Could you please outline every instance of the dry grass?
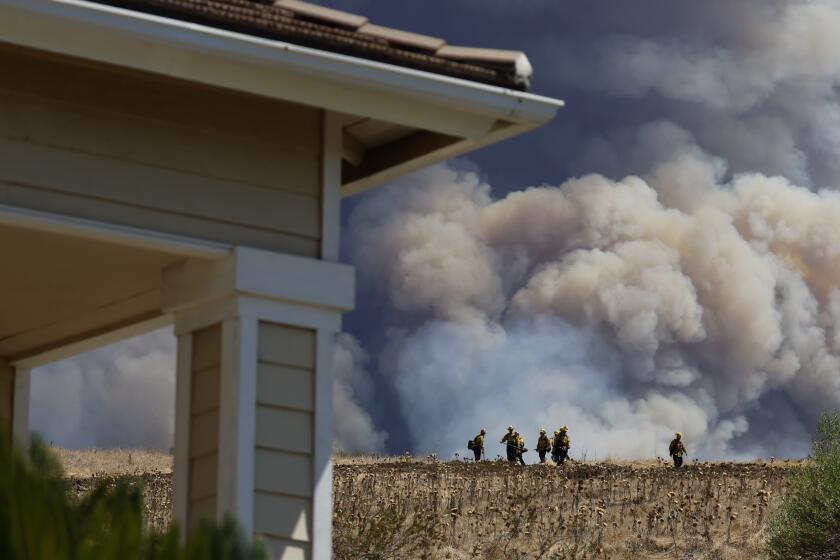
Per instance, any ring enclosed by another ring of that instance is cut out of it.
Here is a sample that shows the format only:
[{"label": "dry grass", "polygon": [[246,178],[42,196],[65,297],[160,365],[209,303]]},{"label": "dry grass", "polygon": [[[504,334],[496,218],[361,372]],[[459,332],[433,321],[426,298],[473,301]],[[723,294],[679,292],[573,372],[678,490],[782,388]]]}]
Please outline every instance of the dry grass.
[{"label": "dry grass", "polygon": [[58,455],[64,467],[65,473],[71,478],[89,477],[100,475],[140,475],[150,473],[172,473],[172,458],[169,454],[157,451],[130,449],[114,449],[70,450],[53,446],[52,451]]},{"label": "dry grass", "polygon": [[792,463],[733,463],[693,464],[679,471],[659,462],[623,464],[579,463],[560,468],[549,466],[516,467],[500,461],[480,464],[402,460],[389,463],[377,462],[336,465],[335,473],[335,554],[337,558],[455,558],[516,559],[626,558],[735,559],[764,557],[765,522],[784,494]]},{"label": "dry grass", "polygon": [[[562,467],[533,465],[523,468],[496,461],[479,464],[437,461],[432,458],[337,457],[335,471],[334,557],[341,560],[376,559],[546,559],[636,559],[725,560],[765,558],[765,523],[785,494],[789,474],[798,462],[718,463],[694,463],[677,472],[663,461],[591,463],[575,463]],[[127,473],[138,474],[133,451],[131,464],[125,464],[126,451],[98,452],[90,459],[81,454],[62,454],[62,460],[74,460],[79,467],[66,463],[68,468],[99,475],[73,479],[76,493],[84,493],[97,480]],[[168,523],[171,505],[171,475],[154,472],[138,477],[146,485],[147,515],[157,529]],[[147,459],[155,472],[171,469],[168,454]]]}]

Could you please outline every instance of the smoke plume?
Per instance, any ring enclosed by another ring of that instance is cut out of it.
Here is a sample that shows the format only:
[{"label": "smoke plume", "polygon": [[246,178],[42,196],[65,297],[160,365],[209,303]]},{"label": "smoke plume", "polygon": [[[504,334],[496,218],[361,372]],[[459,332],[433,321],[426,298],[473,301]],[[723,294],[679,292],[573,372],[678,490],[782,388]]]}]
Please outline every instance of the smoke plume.
[{"label": "smoke plume", "polygon": [[31,429],[55,444],[76,448],[93,448],[124,447],[168,450],[172,446],[174,428],[175,340],[170,329],[164,329],[142,337],[138,337],[34,370],[32,376]]},{"label": "smoke plume", "polygon": [[[350,216],[348,247],[359,268],[360,284],[395,310],[378,367],[396,389],[417,451],[451,453],[464,447],[462,440],[485,424],[499,435],[509,421],[535,434],[538,426],[570,425],[581,447],[591,453],[633,457],[662,453],[672,432],[683,431],[697,453],[704,456],[795,455],[807,450],[809,429],[823,408],[840,405],[840,281],[840,194],[830,191],[813,192],[780,178],[749,173],[723,183],[725,165],[689,145],[643,178],[631,176],[616,182],[594,174],[553,186],[530,188],[495,201],[476,174],[440,166],[372,194]],[[784,424],[767,423],[769,408]]]}]

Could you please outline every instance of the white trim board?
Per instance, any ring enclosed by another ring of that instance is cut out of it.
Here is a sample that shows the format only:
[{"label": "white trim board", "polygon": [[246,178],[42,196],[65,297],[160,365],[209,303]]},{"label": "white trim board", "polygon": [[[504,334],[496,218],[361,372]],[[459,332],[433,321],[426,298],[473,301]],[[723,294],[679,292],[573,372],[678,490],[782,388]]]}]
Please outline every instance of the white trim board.
[{"label": "white trim board", "polygon": [[250,294],[258,297],[272,299],[332,310],[345,311],[353,308],[355,297],[355,271],[353,267],[343,264],[237,246],[228,258],[214,262],[187,260],[164,270],[164,282],[161,299],[162,308],[167,312],[174,312],[236,293],[241,295]]}]

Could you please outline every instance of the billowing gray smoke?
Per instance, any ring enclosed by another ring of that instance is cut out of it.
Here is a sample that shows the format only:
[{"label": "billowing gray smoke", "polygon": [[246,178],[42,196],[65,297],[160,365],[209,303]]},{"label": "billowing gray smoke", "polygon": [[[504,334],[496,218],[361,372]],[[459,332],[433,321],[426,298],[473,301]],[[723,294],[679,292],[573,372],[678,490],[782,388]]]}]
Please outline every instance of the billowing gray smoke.
[{"label": "billowing gray smoke", "polygon": [[485,425],[500,435],[508,421],[535,433],[537,426],[572,425],[580,451],[636,457],[660,452],[673,431],[682,430],[700,454],[720,456],[801,453],[808,445],[808,430],[820,410],[840,403],[840,193],[814,193],[779,178],[743,174],[722,185],[723,164],[688,146],[671,161],[654,169],[647,178],[629,177],[616,183],[594,174],[553,187],[530,188],[495,202],[475,175],[438,167],[378,192],[358,207],[351,217],[349,242],[364,285],[399,311],[379,366],[396,388],[419,451],[450,453],[463,447],[462,437]]},{"label": "billowing gray smoke", "polygon": [[34,370],[32,377],[31,428],[48,440],[59,445],[81,448],[94,447],[137,447],[168,450],[172,443],[174,425],[175,339],[170,329],[164,329],[143,337],[139,337]]},{"label": "billowing gray smoke", "polygon": [[[455,453],[483,425],[496,437],[509,422],[525,430],[531,444],[537,427],[571,426],[575,454],[629,456],[661,455],[673,430],[685,432],[690,451],[709,456],[802,455],[819,410],[840,404],[840,196],[832,190],[840,187],[840,5],[834,0],[735,0],[565,3],[548,0],[519,3],[479,0],[439,1],[458,16],[435,24],[474,19],[465,29],[440,29],[455,43],[495,44],[527,50],[536,67],[538,90],[569,101],[554,125],[497,149],[528,164],[507,171],[479,153],[475,159],[508,184],[522,175],[552,184],[503,195],[457,164],[432,169],[363,196],[349,215],[345,256],[358,267],[364,325],[338,340],[336,394],[338,446],[348,449]],[[107,370],[84,359],[63,367],[88,371],[77,384],[34,387],[36,411],[64,406],[47,431],[75,445],[108,442],[113,418],[99,402],[95,380]],[[119,367],[107,372],[129,388],[143,352],[114,350]],[[146,374],[135,383],[156,396],[172,390],[171,368],[165,376]],[[79,394],[86,411],[101,409],[98,424],[57,397],[57,391]],[[429,3],[392,5],[405,19],[436,13]],[[170,427],[149,429],[161,446],[171,437],[171,413],[163,413]],[[152,415],[138,408],[127,424],[142,426]],[[108,401],[122,411],[134,409],[111,396]],[[161,353],[170,369],[172,346]],[[141,348],[160,348],[153,336]]]},{"label": "billowing gray smoke", "polygon": [[[542,14],[543,33],[529,34],[533,52],[537,52],[544,79],[549,79],[559,95],[570,94],[585,105],[589,96],[597,96],[596,107],[590,107],[582,138],[574,136],[570,143],[581,145],[574,150],[573,173],[596,171],[612,176],[647,172],[651,162],[663,161],[662,145],[651,144],[636,134],[646,121],[666,118],[691,131],[696,142],[708,152],[725,157],[734,171],[780,174],[803,186],[836,186],[840,170],[840,109],[836,90],[840,73],[840,5],[834,0],[712,0],[697,3],[657,1],[641,3],[590,2],[585,6],[547,7],[557,18]],[[504,12],[513,4],[496,8]]]},{"label": "billowing gray smoke", "polygon": [[533,188],[494,198],[477,177],[442,167],[368,196],[351,216],[348,249],[371,298],[388,303],[382,318],[388,333],[375,369],[395,390],[417,451],[452,453],[483,424],[498,434],[508,421],[534,434],[537,426],[571,425],[578,451],[625,456],[660,454],[669,435],[680,428],[699,452],[708,456],[804,454],[818,410],[840,404],[838,226],[840,197],[827,189],[840,187],[840,34],[840,3],[816,0],[758,2],[714,0],[706,2],[586,3],[482,3],[494,24],[528,13],[528,34],[509,22],[495,27],[517,29],[551,93],[568,99],[569,106],[538,147],[561,173],[552,187]]}]

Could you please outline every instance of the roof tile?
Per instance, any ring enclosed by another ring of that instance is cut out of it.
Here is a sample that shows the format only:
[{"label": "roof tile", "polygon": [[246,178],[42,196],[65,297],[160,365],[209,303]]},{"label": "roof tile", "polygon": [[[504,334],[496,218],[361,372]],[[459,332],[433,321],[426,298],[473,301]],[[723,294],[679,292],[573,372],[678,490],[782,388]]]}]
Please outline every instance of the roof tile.
[{"label": "roof tile", "polygon": [[445,40],[438,38],[386,27],[368,23],[357,30],[359,33],[376,37],[387,40],[390,44],[401,45],[432,52],[433,53],[446,44]]},{"label": "roof tile", "polygon": [[371,24],[365,17],[323,7],[298,0],[91,0],[99,3],[112,5],[171,18],[357,57],[493,85],[518,89],[527,89],[532,72],[526,56],[522,52],[450,46],[442,39]]},{"label": "roof tile", "polygon": [[368,23],[368,19],[365,17],[297,0],[275,0],[274,5],[291,11],[300,16],[353,29],[355,30],[363,26]]}]

